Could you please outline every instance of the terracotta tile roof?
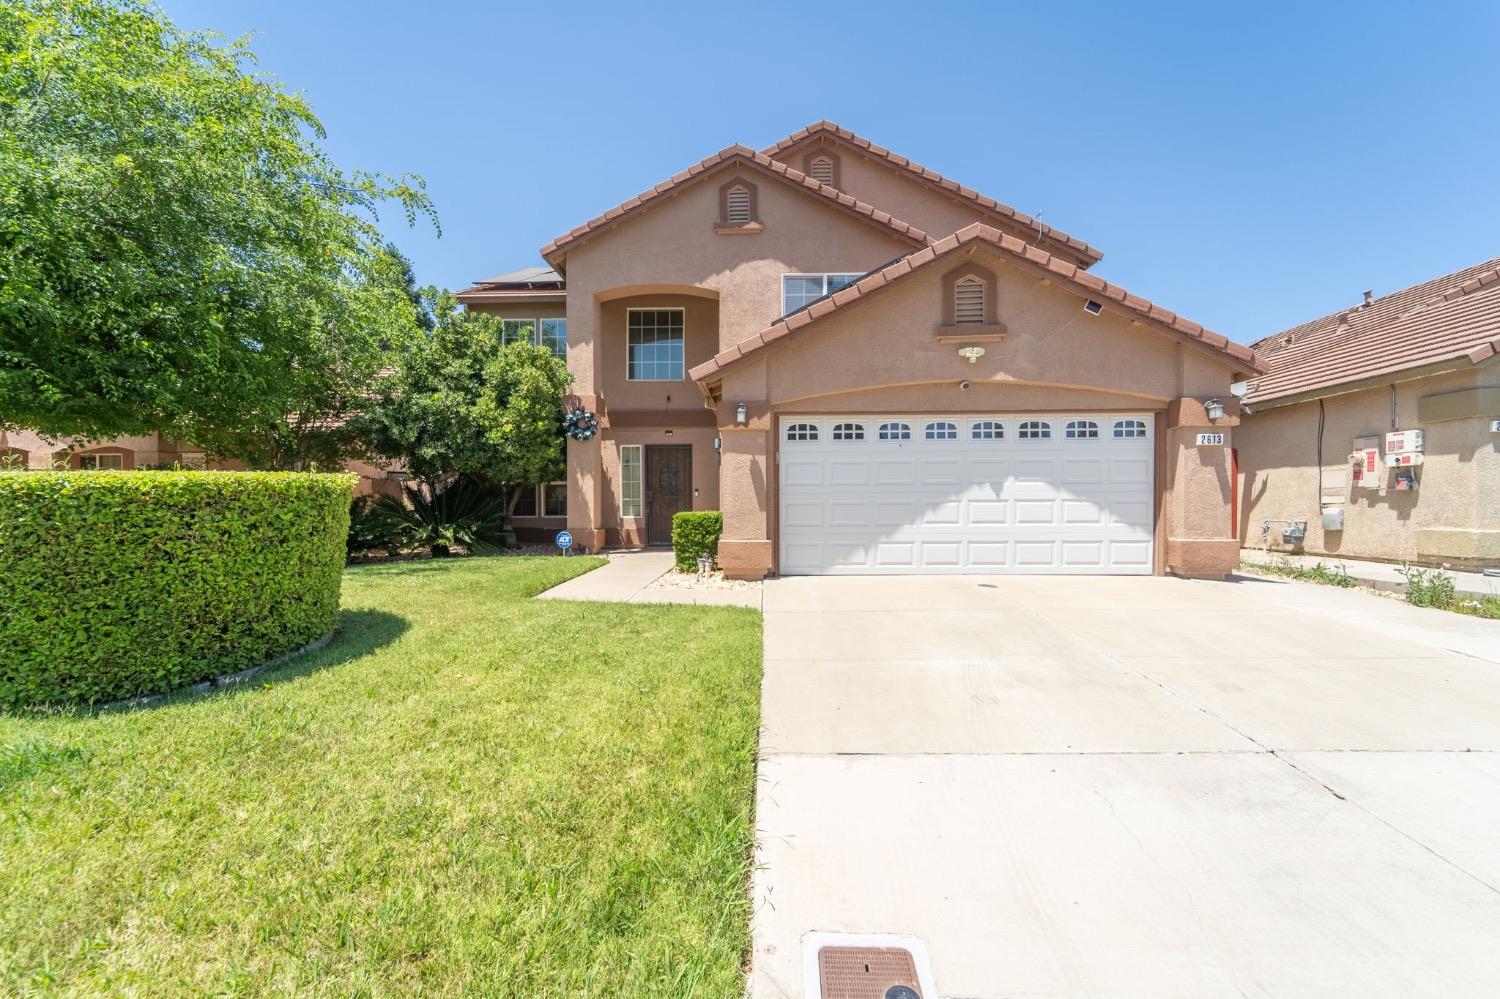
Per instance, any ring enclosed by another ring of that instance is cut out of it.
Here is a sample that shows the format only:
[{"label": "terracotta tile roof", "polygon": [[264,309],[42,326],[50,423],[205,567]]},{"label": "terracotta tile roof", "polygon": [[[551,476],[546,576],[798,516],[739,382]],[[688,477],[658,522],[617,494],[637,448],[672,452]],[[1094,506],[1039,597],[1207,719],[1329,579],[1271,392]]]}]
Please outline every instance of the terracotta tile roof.
[{"label": "terracotta tile roof", "polygon": [[997,217],[1035,233],[1042,241],[1052,244],[1084,259],[1087,267],[1102,259],[1102,252],[1082,241],[945,177],[830,121],[821,120],[797,131],[761,151],[773,158],[809,138],[825,135],[838,139],[873,157],[884,160],[936,188],[989,212]]},{"label": "terracotta tile roof", "polygon": [[870,223],[884,228],[918,246],[930,244],[932,240],[925,232],[762,154],[738,144],[726,148],[602,214],[558,237],[541,249],[541,256],[555,268],[559,267],[567,250],[581,241],[641,210],[655,200],[689,182],[728,163],[742,163],[804,191]]},{"label": "terracotta tile roof", "polygon": [[1432,365],[1478,363],[1500,351],[1500,258],[1496,258],[1285,330],[1257,341],[1253,346],[1268,366],[1245,401],[1255,404],[1296,397],[1314,398],[1338,387]]},{"label": "terracotta tile roof", "polygon": [[1071,284],[1105,306],[1143,320],[1180,339],[1227,356],[1240,368],[1256,372],[1262,369],[1253,350],[1133,294],[1039,248],[982,223],[975,223],[866,275],[853,284],[788,315],[761,332],[724,351],[688,372],[698,383],[719,376],[724,369],[880,289],[978,240],[998,249],[1037,270]]}]

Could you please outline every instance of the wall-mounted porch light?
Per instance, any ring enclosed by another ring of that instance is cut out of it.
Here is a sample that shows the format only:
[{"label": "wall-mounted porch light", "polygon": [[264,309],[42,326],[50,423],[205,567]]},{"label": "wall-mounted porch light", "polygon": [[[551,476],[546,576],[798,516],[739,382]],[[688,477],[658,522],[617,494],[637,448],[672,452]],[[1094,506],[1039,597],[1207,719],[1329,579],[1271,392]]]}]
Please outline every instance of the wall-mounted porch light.
[{"label": "wall-mounted porch light", "polygon": [[747,423],[748,415],[747,403],[741,402],[736,406],[735,413],[735,420],[738,425],[744,425]]},{"label": "wall-mounted porch light", "polygon": [[1218,399],[1209,399],[1204,405],[1206,416],[1211,421],[1216,421],[1224,416],[1224,406]]},{"label": "wall-mounted porch light", "polygon": [[973,364],[986,353],[985,348],[980,346],[966,346],[958,348],[958,355]]}]

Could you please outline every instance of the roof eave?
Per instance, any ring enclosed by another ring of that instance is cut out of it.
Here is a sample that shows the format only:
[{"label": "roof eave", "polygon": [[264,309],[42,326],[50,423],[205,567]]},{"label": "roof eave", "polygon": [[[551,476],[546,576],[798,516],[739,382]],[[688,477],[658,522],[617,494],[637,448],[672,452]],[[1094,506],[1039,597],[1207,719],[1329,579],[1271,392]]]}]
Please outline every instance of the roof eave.
[{"label": "roof eave", "polygon": [[1307,388],[1283,395],[1260,398],[1251,393],[1243,401],[1251,413],[1260,413],[1293,405],[1355,393],[1393,384],[1471,368],[1477,363],[1468,351],[1461,354],[1416,366],[1375,373],[1356,379]]}]

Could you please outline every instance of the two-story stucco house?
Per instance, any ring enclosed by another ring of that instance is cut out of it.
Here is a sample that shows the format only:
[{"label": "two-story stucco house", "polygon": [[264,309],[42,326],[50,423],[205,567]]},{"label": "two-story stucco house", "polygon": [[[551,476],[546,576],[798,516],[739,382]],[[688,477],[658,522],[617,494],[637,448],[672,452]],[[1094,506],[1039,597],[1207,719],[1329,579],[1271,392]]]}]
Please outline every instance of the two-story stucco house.
[{"label": "two-story stucco house", "polygon": [[480,282],[458,295],[468,308],[500,314],[522,335],[565,340],[577,406],[598,416],[600,435],[568,444],[567,481],[539,490],[536,524],[550,514],[589,549],[669,543],[672,515],[684,509],[722,509],[725,525],[718,558],[727,574],[1009,572],[1223,575],[1237,564],[1228,448],[1237,417],[1229,386],[1261,370],[1253,352],[1091,274],[1100,251],[831,123],[819,121],[760,151],[731,146],[558,237],[540,251],[548,266]]}]

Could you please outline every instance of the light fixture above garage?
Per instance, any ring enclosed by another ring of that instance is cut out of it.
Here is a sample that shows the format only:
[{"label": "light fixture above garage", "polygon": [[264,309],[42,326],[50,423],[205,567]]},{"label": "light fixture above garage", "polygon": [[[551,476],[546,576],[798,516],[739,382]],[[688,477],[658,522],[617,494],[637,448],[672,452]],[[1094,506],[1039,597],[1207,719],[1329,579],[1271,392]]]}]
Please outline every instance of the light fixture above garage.
[{"label": "light fixture above garage", "polygon": [[735,413],[736,424],[743,425],[747,424],[747,403],[741,402],[736,406]]},{"label": "light fixture above garage", "polygon": [[976,363],[978,359],[985,355],[986,351],[984,347],[980,346],[965,346],[958,348],[958,355],[972,364]]},{"label": "light fixture above garage", "polygon": [[1210,421],[1216,421],[1224,416],[1224,405],[1217,399],[1210,399],[1204,403],[1205,414]]}]

